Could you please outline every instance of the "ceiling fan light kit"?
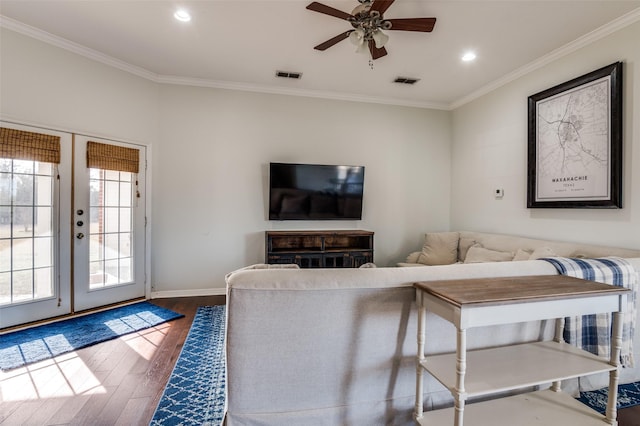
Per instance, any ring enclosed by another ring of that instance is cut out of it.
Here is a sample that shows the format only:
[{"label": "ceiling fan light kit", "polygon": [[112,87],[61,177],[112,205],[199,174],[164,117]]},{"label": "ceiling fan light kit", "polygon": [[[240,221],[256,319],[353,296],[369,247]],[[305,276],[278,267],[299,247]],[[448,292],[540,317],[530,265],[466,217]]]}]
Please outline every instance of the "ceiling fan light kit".
[{"label": "ceiling fan light kit", "polygon": [[314,49],[323,51],[330,47],[347,38],[357,47],[356,52],[361,53],[370,53],[372,60],[385,56],[387,52],[385,46],[390,37],[381,30],[395,30],[425,32],[432,32],[437,18],[420,18],[384,19],[383,14],[395,0],[358,0],[361,4],[356,6],[350,14],[314,1],[306,7],[307,9],[348,21],[354,29],[342,33],[314,47]]}]

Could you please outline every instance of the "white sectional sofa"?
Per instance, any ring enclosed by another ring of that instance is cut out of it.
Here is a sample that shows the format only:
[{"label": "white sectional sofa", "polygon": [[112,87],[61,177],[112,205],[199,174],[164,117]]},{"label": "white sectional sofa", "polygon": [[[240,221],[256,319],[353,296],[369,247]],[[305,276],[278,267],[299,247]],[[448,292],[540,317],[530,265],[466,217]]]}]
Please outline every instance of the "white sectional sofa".
[{"label": "white sectional sofa", "polygon": [[[229,274],[227,278],[227,425],[411,425],[415,395],[416,317],[414,282],[470,278],[545,275],[558,274],[549,262],[541,260],[451,264],[438,266],[352,269],[248,269]],[[635,250],[538,240],[495,234],[460,232],[459,239],[470,239],[487,250],[516,253],[519,249],[533,254],[535,249],[548,248],[560,256],[573,257],[619,256],[627,258],[640,272],[640,250]],[[468,333],[468,349],[552,338],[553,326],[550,320],[474,329]],[[453,326],[433,314],[427,314],[427,353],[455,352],[455,334]],[[444,387],[427,374],[424,387],[425,409],[451,405],[452,397]],[[621,370],[621,383],[640,380],[640,331],[638,326],[634,337],[636,367]],[[581,388],[590,389],[606,386],[606,376],[580,381]]]}]

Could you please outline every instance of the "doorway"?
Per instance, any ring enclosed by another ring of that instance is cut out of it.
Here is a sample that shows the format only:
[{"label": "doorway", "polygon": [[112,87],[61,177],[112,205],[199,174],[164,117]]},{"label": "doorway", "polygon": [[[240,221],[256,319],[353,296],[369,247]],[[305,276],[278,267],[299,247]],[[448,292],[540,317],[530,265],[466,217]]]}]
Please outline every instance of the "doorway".
[{"label": "doorway", "polygon": [[4,122],[0,122],[2,134],[0,159],[0,329],[95,308],[145,296],[146,254],[145,227],[146,147],[138,145]]}]

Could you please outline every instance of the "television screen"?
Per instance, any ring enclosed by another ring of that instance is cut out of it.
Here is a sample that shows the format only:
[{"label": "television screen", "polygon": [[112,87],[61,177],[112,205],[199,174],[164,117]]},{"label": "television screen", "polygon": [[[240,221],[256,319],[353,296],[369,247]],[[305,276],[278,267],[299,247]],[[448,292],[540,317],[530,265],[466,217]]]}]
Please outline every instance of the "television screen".
[{"label": "television screen", "polygon": [[364,177],[364,166],[325,165],[278,163],[270,163],[269,205],[269,220],[332,220],[341,219],[348,220],[361,219]]}]

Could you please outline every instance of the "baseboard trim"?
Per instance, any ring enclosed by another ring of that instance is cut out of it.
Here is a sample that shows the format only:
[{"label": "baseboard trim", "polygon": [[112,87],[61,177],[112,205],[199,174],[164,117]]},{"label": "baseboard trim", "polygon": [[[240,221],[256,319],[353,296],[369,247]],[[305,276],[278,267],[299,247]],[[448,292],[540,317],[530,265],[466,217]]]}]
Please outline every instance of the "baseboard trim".
[{"label": "baseboard trim", "polygon": [[181,297],[213,296],[220,295],[226,295],[226,288],[210,288],[208,289],[179,290],[159,291],[152,291],[150,295],[150,299]]}]

